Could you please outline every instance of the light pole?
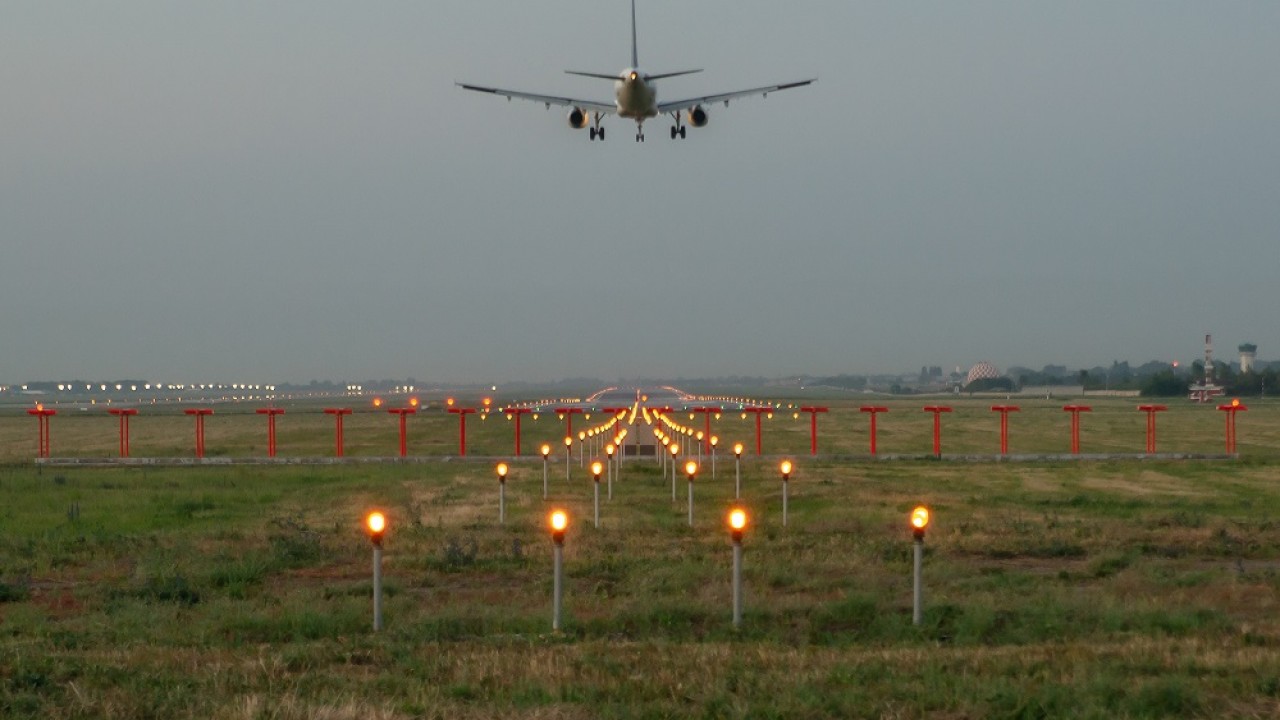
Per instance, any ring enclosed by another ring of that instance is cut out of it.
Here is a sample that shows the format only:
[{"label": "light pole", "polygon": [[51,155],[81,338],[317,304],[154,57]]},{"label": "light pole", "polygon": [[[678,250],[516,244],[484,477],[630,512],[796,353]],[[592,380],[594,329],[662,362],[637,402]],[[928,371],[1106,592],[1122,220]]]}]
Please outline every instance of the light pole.
[{"label": "light pole", "polygon": [[521,456],[521,416],[525,414],[529,414],[533,412],[532,408],[511,407],[505,408],[505,413],[508,420],[514,419],[515,425],[515,454],[517,457]]},{"label": "light pole", "polygon": [[[137,415],[139,411],[135,408],[129,408],[125,409],[117,408],[108,409],[109,414],[118,416],[119,420],[120,446],[120,458],[128,458],[130,455],[129,432],[129,423],[130,417]],[[272,439],[271,445],[272,451],[272,457],[274,457],[274,426],[271,433]]]},{"label": "light pole", "polygon": [[1246,411],[1249,409],[1237,399],[1233,399],[1231,403],[1218,406],[1218,410],[1226,413],[1225,433],[1226,447],[1226,453],[1229,455],[1235,455],[1237,451],[1236,446],[1236,414],[1240,411]]},{"label": "light pole", "polygon": [[591,468],[593,479],[593,487],[594,527],[598,530],[600,523],[599,513],[600,505],[600,481],[601,475],[604,469],[602,464],[598,461],[593,461]]},{"label": "light pole", "polygon": [[1156,413],[1168,410],[1166,405],[1140,405],[1137,409],[1147,413],[1146,442],[1146,450],[1147,454],[1156,454]]},{"label": "light pole", "polygon": [[783,460],[780,465],[780,470],[782,477],[782,484],[783,526],[786,527],[788,523],[788,506],[789,484],[789,477],[793,468],[792,462],[788,460]]},{"label": "light pole", "polygon": [[742,443],[735,443],[733,449],[735,457],[735,499],[740,499],[740,487],[741,483],[740,464],[741,458],[744,448]]},{"label": "light pole", "polygon": [[407,456],[407,416],[416,414],[417,409],[413,407],[408,407],[404,408],[391,408],[387,409],[388,414],[399,415],[399,455],[402,459]]},{"label": "light pole", "polygon": [[466,416],[477,412],[476,408],[455,407],[451,406],[447,408],[447,412],[455,414],[459,417],[459,455],[465,457],[466,455]]},{"label": "light pole", "polygon": [[567,514],[564,510],[556,509],[549,515],[549,523],[553,544],[553,631],[560,632],[562,623],[563,571],[563,546],[569,519]]},{"label": "light pole", "polygon": [[614,456],[616,450],[614,445],[611,443],[606,446],[605,450],[608,464],[607,470],[608,486],[608,499],[612,500],[612,492],[613,478],[616,471]]},{"label": "light pole", "polygon": [[711,459],[712,480],[716,480],[716,457],[719,440],[718,436],[712,435],[709,439]]},{"label": "light pole", "polygon": [[33,409],[28,409],[27,414],[37,417],[39,428],[39,434],[38,457],[46,459],[50,457],[50,448],[51,444],[50,435],[50,425],[49,418],[58,412],[53,409],[47,409],[40,405]]},{"label": "light pole", "polygon": [[[268,457],[272,458],[276,457],[276,416],[286,413],[283,408],[269,407],[271,408],[259,408],[254,412],[266,416],[268,421]],[[125,450],[127,455],[127,442]]]},{"label": "light pole", "polygon": [[945,406],[927,406],[922,409],[926,412],[930,412],[934,414],[933,452],[934,456],[940,458],[941,454],[941,422],[940,418],[942,413],[951,413],[953,408]]},{"label": "light pole", "polygon": [[380,631],[383,625],[382,618],[382,540],[387,526],[386,519],[383,513],[375,511],[368,514],[366,518],[366,528],[369,535],[373,550],[373,631]]},{"label": "light pole", "polygon": [[991,411],[1000,413],[1000,455],[1008,455],[1008,415],[1012,412],[1017,412],[1021,409],[1017,406],[1007,405],[997,405],[991,407]]},{"label": "light pole", "polygon": [[799,411],[810,414],[811,418],[811,455],[816,456],[818,447],[817,434],[817,416],[821,413],[828,413],[829,407],[809,406],[799,408]]},{"label": "light pole", "polygon": [[1063,410],[1072,414],[1070,427],[1071,439],[1071,454],[1080,454],[1080,412],[1090,412],[1092,408],[1090,406],[1078,405],[1065,405]]},{"label": "light pole", "polygon": [[870,415],[870,436],[869,445],[870,453],[873,457],[877,455],[877,414],[890,411],[887,407],[881,406],[861,406],[859,411]]},{"label": "light pole", "polygon": [[194,417],[195,421],[195,436],[196,458],[204,458],[205,454],[205,442],[204,421],[206,416],[213,414],[213,410],[206,408],[194,408],[184,410],[184,413]]},{"label": "light pole", "polygon": [[676,502],[677,457],[679,452],[679,447],[678,443],[673,441],[668,446],[671,459],[672,498],[672,502]]},{"label": "light pole", "polygon": [[543,444],[540,449],[543,460],[543,500],[547,499],[548,495],[548,470],[549,456],[551,449],[550,444]]},{"label": "light pole", "polygon": [[344,457],[344,441],[343,420],[344,416],[352,414],[352,409],[348,408],[326,408],[323,413],[334,415],[336,420],[335,435],[335,457]]},{"label": "light pole", "polygon": [[731,510],[728,516],[728,522],[730,529],[733,546],[732,589],[732,607],[733,626],[736,630],[741,627],[742,613],[742,542],[748,519],[746,510],[736,507]]},{"label": "light pole", "polygon": [[913,625],[919,626],[922,621],[922,563],[925,532],[930,520],[929,510],[923,506],[918,506],[912,513],[910,521],[913,529],[914,544],[913,563]]},{"label": "light pole", "polygon": [[499,520],[501,525],[505,525],[505,483],[509,468],[505,462],[500,462],[496,467],[499,483],[499,507],[500,515]]},{"label": "light pole", "polygon": [[691,459],[685,463],[685,470],[688,481],[688,502],[687,506],[689,527],[693,527],[694,521],[694,496],[694,481],[699,467],[697,462]]},{"label": "light pole", "polygon": [[572,449],[573,439],[569,436],[565,436],[564,441],[566,456],[566,481],[570,481],[570,468],[572,452],[571,447]]},{"label": "light pole", "polygon": [[757,456],[762,455],[762,415],[766,414],[772,418],[772,407],[749,406],[742,408],[743,416],[750,413],[755,415],[755,420],[756,442],[755,447]]}]

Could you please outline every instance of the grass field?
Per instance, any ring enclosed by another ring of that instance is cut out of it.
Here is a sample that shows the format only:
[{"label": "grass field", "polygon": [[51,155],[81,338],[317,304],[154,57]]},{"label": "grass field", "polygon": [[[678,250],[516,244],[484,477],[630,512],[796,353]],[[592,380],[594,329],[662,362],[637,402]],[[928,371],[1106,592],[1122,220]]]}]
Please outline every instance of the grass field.
[{"label": "grass field", "polygon": [[[1252,404],[1239,418],[1241,460],[1011,463],[808,459],[808,418],[765,423],[765,451],[796,455],[788,528],[780,527],[780,482],[773,461],[743,461],[744,497],[754,519],[745,541],[746,613],[740,632],[730,625],[730,544],[723,517],[733,500],[732,463],[721,456],[715,481],[703,475],[696,485],[695,528],[687,528],[684,479],[676,502],[653,460],[626,464],[598,529],[591,527],[591,481],[575,462],[568,482],[561,462],[551,464],[551,501],[541,500],[542,461],[516,462],[507,489],[507,525],[497,525],[497,484],[489,462],[361,465],[110,468],[35,467],[35,420],[0,416],[0,445],[9,464],[0,466],[0,717],[410,718],[415,717],[1276,717],[1280,712],[1280,431],[1276,407]],[[1146,419],[1129,402],[1109,401],[1084,418],[1084,451],[1141,452]],[[1177,404],[1160,418],[1160,451],[1221,453],[1222,413]],[[1060,402],[1042,402],[1011,418],[1011,452],[1064,452],[1068,438]],[[53,417],[54,456],[114,455],[115,419],[87,414]],[[944,452],[993,453],[998,442],[998,416],[970,400],[944,421]],[[207,431],[211,455],[262,455],[266,422],[219,409]],[[359,520],[373,506],[387,511],[385,631],[371,633],[370,549]],[[912,401],[881,417],[881,452],[924,453],[930,447],[931,419]],[[564,633],[551,633],[551,548],[544,515],[553,504],[569,508]],[[134,455],[190,454],[190,418],[160,415],[135,420]],[[331,451],[332,418],[293,408],[281,421],[281,454],[323,455]],[[935,511],[926,546],[924,624],[912,626],[908,513],[920,501]],[[823,451],[865,454],[866,417],[839,406],[819,420]],[[370,456],[395,454],[396,418],[367,413],[347,426],[348,452]],[[448,455],[456,450],[456,419],[427,416],[412,419],[411,454]],[[510,453],[511,425],[495,419],[467,424],[473,454]],[[526,423],[526,452],[559,434],[558,422]],[[750,441],[752,426],[733,415],[716,428],[728,440]]]}]

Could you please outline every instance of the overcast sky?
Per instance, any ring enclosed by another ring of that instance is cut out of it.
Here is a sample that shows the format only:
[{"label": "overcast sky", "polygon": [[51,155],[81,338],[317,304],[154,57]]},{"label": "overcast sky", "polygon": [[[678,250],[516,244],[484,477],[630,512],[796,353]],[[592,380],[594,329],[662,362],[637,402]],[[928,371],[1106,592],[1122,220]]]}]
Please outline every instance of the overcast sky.
[{"label": "overcast sky", "polygon": [[704,67],[705,73],[660,82],[661,99],[819,76],[816,86],[710,108],[710,124],[673,143],[666,118],[649,121],[647,143],[634,143],[634,124],[612,117],[605,144],[567,126],[564,110],[461,91],[455,81],[609,100],[610,83],[562,74],[564,68],[614,73],[629,64],[629,9],[625,0],[511,0],[120,2],[8,0],[0,27],[0,382],[120,377],[262,381],[415,377],[422,381],[546,380],[567,377],[769,375],[916,370],[922,365],[1080,365],[1200,357],[1204,333],[1213,333],[1222,360],[1241,342],[1257,342],[1261,359],[1280,358],[1276,273],[1280,265],[1280,3],[1176,1],[934,2],[639,0],[640,65],[650,73]]}]

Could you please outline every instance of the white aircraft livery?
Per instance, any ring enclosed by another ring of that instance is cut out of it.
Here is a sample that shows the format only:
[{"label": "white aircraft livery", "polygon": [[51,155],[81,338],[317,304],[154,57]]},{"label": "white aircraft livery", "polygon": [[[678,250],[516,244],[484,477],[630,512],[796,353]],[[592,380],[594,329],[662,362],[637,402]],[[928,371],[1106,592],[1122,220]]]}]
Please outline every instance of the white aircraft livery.
[{"label": "white aircraft livery", "polygon": [[671,139],[687,137],[683,118],[693,127],[704,127],[708,121],[708,114],[703,106],[722,101],[727,108],[730,100],[757,95],[765,97],[770,93],[811,84],[817,78],[664,102],[658,102],[655,80],[701,72],[701,69],[651,74],[639,68],[636,40],[635,0],[632,0],[632,41],[631,66],[617,75],[576,71],[564,71],[569,74],[614,81],[615,101],[611,103],[531,93],[460,83],[455,83],[463,89],[543,103],[548,109],[553,105],[569,107],[568,122],[574,128],[581,129],[590,125],[590,140],[605,139],[605,128],[601,126],[602,117],[611,114],[635,120],[637,127],[636,142],[644,142],[643,124],[646,119],[669,113],[675,123],[670,130]]}]

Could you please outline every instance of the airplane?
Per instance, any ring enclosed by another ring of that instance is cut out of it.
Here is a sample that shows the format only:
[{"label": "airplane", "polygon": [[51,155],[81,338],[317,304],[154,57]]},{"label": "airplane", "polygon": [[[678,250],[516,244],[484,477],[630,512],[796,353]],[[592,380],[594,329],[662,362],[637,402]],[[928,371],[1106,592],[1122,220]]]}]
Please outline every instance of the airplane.
[{"label": "airplane", "polygon": [[635,120],[637,127],[636,142],[645,141],[643,125],[646,119],[669,114],[675,123],[670,130],[671,139],[686,137],[686,127],[681,118],[686,118],[689,125],[699,128],[706,126],[709,120],[708,111],[702,106],[723,102],[726,108],[733,99],[758,95],[766,97],[771,93],[812,84],[817,78],[658,103],[655,81],[700,72],[701,69],[650,74],[640,69],[637,50],[635,0],[631,0],[632,32],[631,65],[617,75],[567,70],[567,74],[614,81],[616,100],[612,103],[539,94],[455,82],[462,89],[492,94],[512,99],[528,100],[543,103],[548,109],[553,105],[569,107],[568,122],[575,130],[590,126],[589,140],[605,140],[605,128],[601,126],[602,119],[610,114]]}]

